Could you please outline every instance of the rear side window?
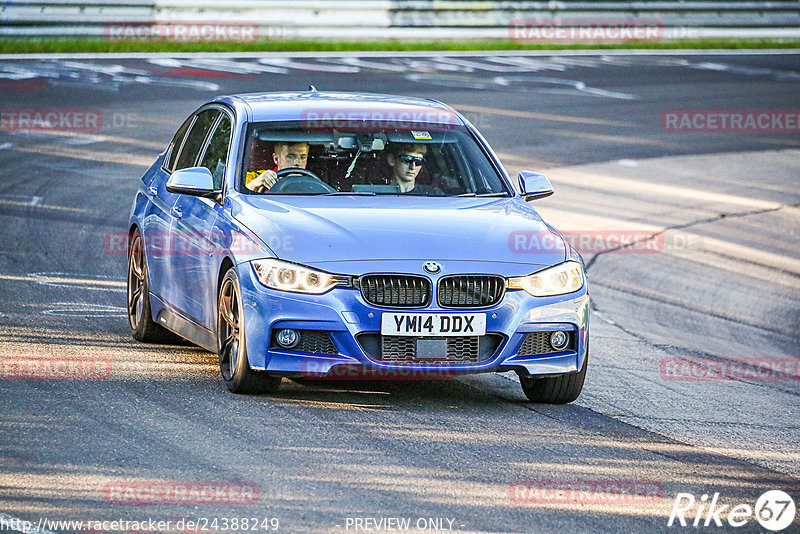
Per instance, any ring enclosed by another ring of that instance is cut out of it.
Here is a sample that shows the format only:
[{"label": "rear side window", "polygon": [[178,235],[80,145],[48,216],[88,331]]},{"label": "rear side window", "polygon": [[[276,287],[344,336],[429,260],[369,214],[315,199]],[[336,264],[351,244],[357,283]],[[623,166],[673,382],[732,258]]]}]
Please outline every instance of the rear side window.
[{"label": "rear side window", "polygon": [[210,109],[202,112],[198,115],[185,141],[178,157],[177,163],[173,170],[177,170],[194,166],[196,160],[206,138],[210,130],[221,112],[215,109]]},{"label": "rear side window", "polygon": [[176,133],[171,142],[169,148],[169,153],[167,162],[165,162],[164,167],[167,170],[171,172],[173,169],[183,140],[189,127],[194,119],[194,115],[192,115],[183,123]]},{"label": "rear side window", "polygon": [[222,188],[222,183],[227,160],[228,151],[230,143],[231,126],[231,122],[227,114],[223,114],[219,121],[207,147],[200,166],[207,168],[212,173],[214,180],[214,188],[218,190]]}]

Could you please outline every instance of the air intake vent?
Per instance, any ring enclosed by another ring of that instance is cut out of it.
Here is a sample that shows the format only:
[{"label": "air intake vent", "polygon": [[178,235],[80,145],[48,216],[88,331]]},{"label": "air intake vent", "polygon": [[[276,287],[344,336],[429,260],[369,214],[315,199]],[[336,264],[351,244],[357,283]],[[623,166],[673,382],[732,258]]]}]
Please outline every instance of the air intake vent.
[{"label": "air intake vent", "polygon": [[423,307],[429,304],[432,292],[430,280],[421,276],[405,275],[384,274],[379,275],[367,275],[360,278],[360,287],[363,298],[369,303],[377,306],[392,307]]},{"label": "air intake vent", "polygon": [[502,299],[505,287],[505,279],[499,276],[483,275],[461,275],[444,277],[438,283],[437,301],[441,307],[456,308],[466,308],[485,307],[495,305]]},{"label": "air intake vent", "polygon": [[496,354],[503,340],[503,336],[496,334],[489,334],[482,336],[471,336],[439,338],[427,337],[397,336],[384,336],[378,333],[365,333],[357,335],[357,340],[371,360],[383,363],[423,365],[439,365],[478,364],[489,360]]},{"label": "air intake vent", "polygon": [[[550,340],[551,332],[534,332],[526,334],[524,339],[517,352],[520,356],[545,354],[557,352],[562,352],[552,347]],[[567,346],[561,351],[574,350],[574,337],[572,333],[568,333],[569,339]]]}]

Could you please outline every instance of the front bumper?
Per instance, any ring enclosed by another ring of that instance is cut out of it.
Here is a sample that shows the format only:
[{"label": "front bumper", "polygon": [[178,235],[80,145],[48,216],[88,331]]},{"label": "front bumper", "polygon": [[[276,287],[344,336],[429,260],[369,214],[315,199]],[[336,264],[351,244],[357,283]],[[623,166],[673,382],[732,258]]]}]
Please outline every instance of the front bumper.
[{"label": "front bumper", "polygon": [[[585,361],[588,342],[589,297],[586,284],[579,292],[553,297],[533,297],[521,290],[507,291],[500,303],[492,307],[475,309],[444,309],[437,306],[435,297],[429,308],[408,310],[377,307],[365,302],[358,289],[336,288],[323,295],[309,295],[277,291],[264,287],[258,280],[250,264],[246,262],[238,265],[244,312],[244,322],[249,363],[251,368],[291,376],[324,376],[340,369],[358,366],[364,370],[391,373],[403,376],[411,370],[424,370],[431,373],[463,374],[514,370],[531,375],[549,375],[579,371]],[[459,313],[486,313],[486,333],[499,334],[504,338],[490,357],[478,363],[437,365],[432,364],[384,363],[370,358],[356,338],[360,334],[381,332],[381,313],[393,311]],[[336,349],[336,354],[320,354],[270,347],[273,331],[284,328],[324,331],[328,333]],[[517,353],[527,333],[557,331],[569,331],[575,340],[567,350],[545,354],[521,355]],[[422,372],[413,376],[425,377]]]}]

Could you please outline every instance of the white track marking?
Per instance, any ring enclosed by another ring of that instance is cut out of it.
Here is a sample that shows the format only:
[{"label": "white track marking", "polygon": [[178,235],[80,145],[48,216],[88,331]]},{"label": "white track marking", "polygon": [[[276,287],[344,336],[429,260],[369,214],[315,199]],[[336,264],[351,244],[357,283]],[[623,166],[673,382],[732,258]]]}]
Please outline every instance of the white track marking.
[{"label": "white track marking", "polygon": [[[30,59],[36,60],[57,59],[77,59],[86,60],[109,59],[141,59],[164,58],[202,59],[213,58],[269,58],[276,57],[299,58],[392,58],[401,56],[406,57],[432,57],[441,52],[429,51],[355,51],[353,52],[171,52],[135,53],[80,53],[34,54],[0,54],[0,59],[5,60]],[[701,49],[595,49],[591,50],[535,50],[457,51],[446,51],[446,57],[472,57],[517,56],[540,57],[622,56],[708,56],[795,55],[800,54],[800,49],[755,49],[751,50]]]},{"label": "white track marking", "polygon": [[360,71],[358,67],[342,65],[339,66],[322,63],[308,63],[295,61],[290,58],[262,58],[257,61],[263,65],[273,65],[287,69],[302,70],[321,72],[346,73],[356,73]]},{"label": "white track marking", "polygon": [[82,275],[76,274],[55,272],[53,273],[31,273],[27,275],[18,275],[0,274],[0,280],[33,282],[41,285],[64,286],[68,286],[72,287],[79,286],[88,289],[109,290],[118,291],[126,288],[126,282],[112,278],[100,277],[93,278],[79,277]]},{"label": "white track marking", "polygon": [[[290,72],[285,68],[262,65],[256,62],[240,62],[228,59],[220,58],[206,58],[208,59],[184,60],[170,60],[169,66],[175,68],[190,68],[225,72],[233,74],[249,75],[254,74],[278,74],[283,75]],[[158,64],[161,60],[151,60],[150,63],[154,64]]]},{"label": "white track marking", "polygon": [[[160,143],[132,138],[110,135],[99,133],[90,133],[62,130],[48,130],[46,131],[16,132],[9,132],[13,135],[23,136],[35,140],[44,142],[56,140],[47,138],[51,137],[62,138],[60,137],[72,138],[78,138],[87,140],[84,144],[100,142],[117,143],[132,145],[154,150],[163,151],[166,147],[167,142]],[[156,122],[151,120],[146,121],[135,118],[136,122]],[[14,146],[13,144],[6,149]]]},{"label": "white track marking", "polygon": [[42,310],[41,314],[46,315],[81,317],[88,317],[93,318],[114,316],[127,316],[127,311],[124,307],[111,306],[88,303],[55,302],[50,305],[54,307]]},{"label": "white track marking", "polygon": [[220,88],[217,84],[200,80],[186,79],[177,79],[164,76],[153,76],[148,70],[132,69],[116,64],[97,64],[84,61],[76,61],[73,56],[70,60],[47,58],[35,63],[19,64],[0,60],[0,78],[15,80],[28,80],[42,77],[55,85],[75,85],[107,92],[117,92],[123,85],[153,85],[188,88],[204,91],[216,91]]},{"label": "white track marking", "polygon": [[488,59],[488,61],[505,65],[509,65],[522,68],[524,72],[557,71],[562,71],[566,70],[566,65],[540,59],[534,59],[521,56],[504,56],[502,57],[493,57]]},{"label": "white track marking", "polygon": [[[593,68],[606,65],[673,67],[709,70],[752,76],[766,76],[778,80],[800,80],[800,71],[744,67],[713,61],[691,61],[684,56],[690,57],[697,51],[681,52],[666,51],[673,55],[655,54],[650,51],[600,51],[578,54],[573,51],[540,51],[536,54],[516,51],[449,53],[438,55],[434,52],[404,53],[320,53],[311,55],[302,53],[242,54],[149,54],[134,56],[145,59],[149,64],[164,68],[185,68],[244,75],[287,74],[293,71],[301,71],[355,74],[364,69],[405,73],[408,80],[438,85],[481,90],[499,86],[518,90],[517,83],[545,83],[572,87],[572,91],[559,88],[534,88],[536,92],[554,94],[572,94],[576,91],[582,95],[627,100],[637,99],[634,95],[589,86],[579,80],[539,79],[524,78],[526,73],[561,72],[577,68]],[[115,63],[99,63],[88,60],[86,55],[74,55],[66,59],[54,54],[46,61],[34,64],[0,63],[0,77],[16,80],[44,78],[54,85],[81,85],[104,91],[116,92],[124,85],[135,84],[188,87],[198,90],[217,91],[220,85],[204,81],[201,72],[196,76],[159,75],[144,69],[134,69]],[[486,79],[455,80],[447,78],[447,74],[472,74],[477,71],[493,72],[499,75]],[[709,51],[720,57],[734,54],[730,51]],[[442,74],[442,79],[425,78],[426,74]],[[21,54],[14,59],[29,57]],[[118,56],[110,55],[103,58],[113,58]]]},{"label": "white track marking", "polygon": [[0,199],[4,199],[14,204],[21,205],[35,206],[40,204],[43,199],[39,196],[34,196],[14,194],[0,194]]},{"label": "white track marking", "polygon": [[319,59],[320,61],[330,63],[339,63],[355,67],[376,70],[380,70],[394,72],[404,72],[407,70],[404,66],[395,64],[375,61],[365,61],[364,59],[357,57],[350,57],[332,58],[324,57]]}]

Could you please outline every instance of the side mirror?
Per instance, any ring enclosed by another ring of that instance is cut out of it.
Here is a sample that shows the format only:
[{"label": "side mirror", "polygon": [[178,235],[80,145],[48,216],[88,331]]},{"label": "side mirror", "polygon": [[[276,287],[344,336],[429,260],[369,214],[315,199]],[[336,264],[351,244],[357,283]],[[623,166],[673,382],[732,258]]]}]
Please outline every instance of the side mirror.
[{"label": "side mirror", "polygon": [[214,190],[213,177],[210,171],[203,167],[193,167],[174,171],[169,178],[166,184],[166,190],[173,193],[204,197],[218,197],[219,191]]},{"label": "side mirror", "polygon": [[554,192],[552,184],[545,175],[529,171],[521,171],[518,176],[520,189],[524,200],[529,201],[544,198],[553,194]]}]

